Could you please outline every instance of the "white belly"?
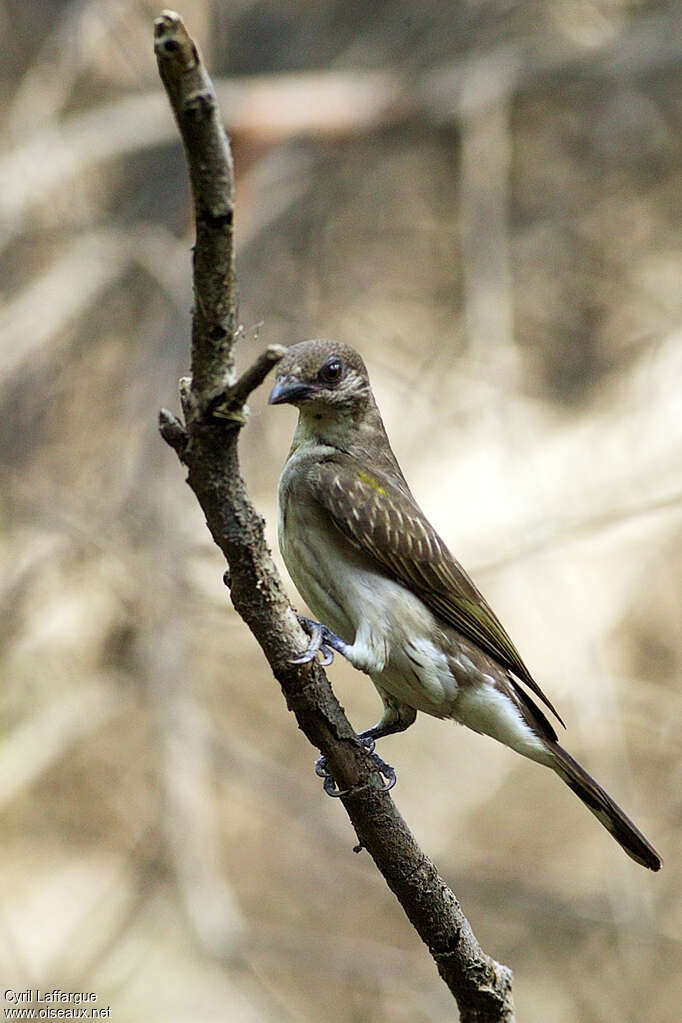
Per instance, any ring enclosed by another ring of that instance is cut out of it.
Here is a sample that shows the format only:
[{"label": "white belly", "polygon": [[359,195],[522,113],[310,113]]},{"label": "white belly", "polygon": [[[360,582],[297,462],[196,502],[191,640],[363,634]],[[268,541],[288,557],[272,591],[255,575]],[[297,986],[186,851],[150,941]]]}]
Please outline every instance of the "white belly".
[{"label": "white belly", "polygon": [[[418,711],[438,717],[450,717],[503,743],[531,758],[546,761],[545,747],[526,722],[508,685],[505,670],[453,629],[441,622],[411,590],[380,572],[369,557],[350,542],[316,503],[296,496],[297,466],[305,474],[306,450],[290,455],[280,481],[279,544],[287,570],[313,615],[350,645],[345,655],[355,667],[367,673],[381,690]],[[318,458],[328,453],[321,447],[314,452]]]},{"label": "white belly", "polygon": [[370,568],[367,560],[329,523],[321,522],[313,509],[302,507],[298,502],[288,501],[285,507],[286,519],[280,506],[279,544],[287,568],[299,592],[315,617],[351,645],[347,655],[348,659],[394,697],[423,712],[442,717],[450,715],[458,689],[443,652],[432,639],[440,630],[433,615],[421,600],[399,583]]},{"label": "white belly", "polygon": [[437,619],[417,595],[372,567],[371,559],[358,551],[314,505],[289,498],[286,486],[280,488],[279,544],[286,566],[297,588],[314,616],[350,645],[344,656],[357,668],[367,673],[381,690],[410,707],[436,717],[451,717],[470,728],[491,736],[530,758],[546,762],[546,748],[525,722],[513,698],[505,693],[506,671],[493,662],[478,664],[482,653],[472,659],[472,644]]}]

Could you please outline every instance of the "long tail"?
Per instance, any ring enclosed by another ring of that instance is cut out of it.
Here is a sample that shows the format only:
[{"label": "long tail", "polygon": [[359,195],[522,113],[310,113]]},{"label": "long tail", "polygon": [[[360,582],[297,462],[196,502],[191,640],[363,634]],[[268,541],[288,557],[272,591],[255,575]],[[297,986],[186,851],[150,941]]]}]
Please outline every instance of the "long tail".
[{"label": "long tail", "polygon": [[576,794],[633,860],[654,871],[658,871],[663,863],[660,856],[636,826],[605,791],[585,770],[581,765],[556,742],[547,742],[554,756],[551,766],[562,779]]}]

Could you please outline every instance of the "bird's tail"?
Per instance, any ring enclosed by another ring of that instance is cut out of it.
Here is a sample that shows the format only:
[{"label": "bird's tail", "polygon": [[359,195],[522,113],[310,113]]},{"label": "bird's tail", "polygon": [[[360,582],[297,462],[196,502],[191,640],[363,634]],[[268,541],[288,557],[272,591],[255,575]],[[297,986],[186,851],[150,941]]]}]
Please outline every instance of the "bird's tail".
[{"label": "bird's tail", "polygon": [[581,765],[556,742],[548,743],[553,754],[551,766],[562,779],[576,794],[633,860],[654,871],[658,871],[662,864],[662,860],[654,848],[636,826],[597,782],[585,770]]}]

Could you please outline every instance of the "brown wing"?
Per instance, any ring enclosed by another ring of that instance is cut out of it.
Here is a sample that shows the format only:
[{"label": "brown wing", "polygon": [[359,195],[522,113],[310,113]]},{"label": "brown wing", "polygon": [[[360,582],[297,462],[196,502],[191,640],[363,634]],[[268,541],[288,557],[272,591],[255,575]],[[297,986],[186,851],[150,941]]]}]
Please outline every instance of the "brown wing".
[{"label": "brown wing", "polygon": [[473,641],[526,684],[563,723],[557,712],[530,674],[508,635],[492,610],[406,490],[400,489],[383,474],[367,472],[352,456],[339,453],[311,468],[308,478],[315,500],[327,510],[339,530],[357,547],[370,556],[389,574],[421,597],[433,612]]}]

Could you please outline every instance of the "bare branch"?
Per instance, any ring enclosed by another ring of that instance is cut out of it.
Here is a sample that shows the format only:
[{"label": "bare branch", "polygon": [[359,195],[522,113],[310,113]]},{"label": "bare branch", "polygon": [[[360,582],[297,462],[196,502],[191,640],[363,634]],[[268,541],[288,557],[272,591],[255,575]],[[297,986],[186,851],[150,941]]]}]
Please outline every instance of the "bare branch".
[{"label": "bare branch", "polygon": [[217,397],[208,407],[207,412],[217,418],[227,420],[242,425],[246,422],[246,400],[253,390],[260,386],[272,368],[286,354],[286,347],[279,345],[271,345],[263,352],[249,369],[242,374],[234,385],[228,389],[225,394]]},{"label": "bare branch", "polygon": [[194,252],[195,308],[193,318],[192,359],[191,371],[193,392],[199,409],[203,409],[208,401],[232,382],[234,369],[232,350],[237,318],[234,296],[233,169],[231,150],[219,116],[217,100],[213,86],[203,67],[197,48],[177,14],[167,10],[155,21],[155,48],[160,74],[172,106],[186,151],[196,220],[196,244]]},{"label": "bare branch", "polygon": [[163,407],[159,413],[159,431],[164,440],[177,452],[182,461],[183,456],[187,443],[187,434],[181,422],[175,415]]},{"label": "bare branch", "polygon": [[368,851],[435,960],[440,974],[456,998],[463,1023],[513,1023],[510,970],[484,954],[454,895],[417,844],[385,789],[377,768],[366,755],[318,664],[296,666],[290,662],[307,641],[284,591],[264,539],[263,522],[252,505],[240,472],[237,447],[245,399],[283,354],[279,346],[272,346],[235,382],[232,350],[237,333],[232,224],[233,188],[230,147],[221,125],[213,88],[194,45],[177,13],[164,12],[155,25],[156,55],[187,153],[197,225],[194,271],[195,302],[192,353],[192,380],[182,385],[185,428],[167,411],[161,415],[161,432],[188,468],[188,482],[198,499],[214,539],[228,560],[231,600],[261,646],[304,735],[323,753],[340,788],[349,792],[341,798],[362,846]]}]

